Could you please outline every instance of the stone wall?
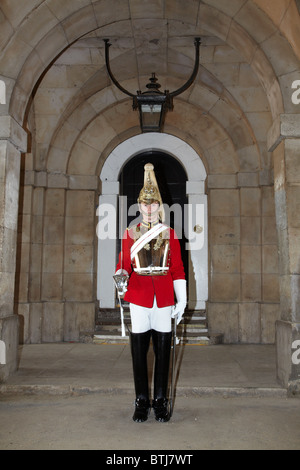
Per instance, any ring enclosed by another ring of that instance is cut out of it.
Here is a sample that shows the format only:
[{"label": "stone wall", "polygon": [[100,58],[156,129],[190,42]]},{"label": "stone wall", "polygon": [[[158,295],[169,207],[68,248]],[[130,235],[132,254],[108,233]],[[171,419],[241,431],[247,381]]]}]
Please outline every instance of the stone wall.
[{"label": "stone wall", "polygon": [[209,227],[211,280],[210,285],[210,294],[208,308],[208,317],[210,330],[214,333],[220,332],[224,333],[224,341],[230,343],[273,343],[275,339],[275,321],[280,318],[279,299],[278,250],[273,187],[263,186],[225,189],[209,188],[210,212]]},{"label": "stone wall", "polygon": [[[80,331],[93,330],[95,321],[97,268],[96,208],[98,192],[93,182],[90,188],[70,189],[75,184],[66,176],[64,187],[53,187],[61,185],[61,177],[57,178],[31,170],[32,154],[27,154],[23,172],[24,180],[20,210],[18,251],[20,255],[20,264],[18,268],[18,311],[21,321],[21,340],[28,343],[55,341],[75,341],[79,339]],[[244,187],[239,186],[240,176],[225,175],[222,179],[208,175],[209,253],[209,287],[208,316],[210,333],[224,333],[224,343],[275,343],[275,322],[280,318],[279,293],[278,247],[273,186],[258,186],[258,177],[243,174]]]},{"label": "stone wall", "polygon": [[0,382],[6,379],[17,367],[18,333],[18,317],[15,313],[14,305],[15,295],[15,286],[17,226],[18,203],[20,168],[20,151],[26,147],[26,135],[22,128],[20,128],[14,120],[7,116],[5,117],[0,117],[0,126],[2,134],[0,141],[0,327],[1,349],[0,372]]},{"label": "stone wall", "polygon": [[[95,190],[81,190],[40,186],[47,183],[47,178],[41,181],[41,174],[26,170],[26,179],[35,179],[35,184],[23,186],[19,231],[19,244],[20,262],[18,280],[18,313],[22,320],[21,341],[32,343],[60,341],[78,341],[80,331],[94,330],[95,321],[95,268],[96,264],[95,223]],[[31,155],[28,153],[26,168],[30,165]],[[54,179],[50,184],[54,185]]]}]

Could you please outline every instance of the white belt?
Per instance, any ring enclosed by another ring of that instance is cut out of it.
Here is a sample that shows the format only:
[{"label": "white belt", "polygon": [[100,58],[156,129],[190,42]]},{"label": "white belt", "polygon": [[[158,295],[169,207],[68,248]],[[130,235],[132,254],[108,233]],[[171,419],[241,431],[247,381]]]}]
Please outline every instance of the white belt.
[{"label": "white belt", "polygon": [[134,268],[134,271],[139,274],[144,275],[153,275],[158,274],[156,275],[163,274],[161,275],[167,274],[167,272],[169,269],[169,267],[151,266],[147,266],[149,267],[139,268]]}]

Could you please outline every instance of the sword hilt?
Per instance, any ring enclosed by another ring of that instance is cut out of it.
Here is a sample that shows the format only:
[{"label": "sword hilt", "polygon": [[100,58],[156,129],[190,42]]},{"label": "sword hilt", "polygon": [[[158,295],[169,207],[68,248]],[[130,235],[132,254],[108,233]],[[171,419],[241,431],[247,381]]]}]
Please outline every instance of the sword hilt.
[{"label": "sword hilt", "polygon": [[123,298],[127,290],[128,280],[128,275],[124,274],[117,274],[113,276],[114,282],[118,293],[118,297]]}]

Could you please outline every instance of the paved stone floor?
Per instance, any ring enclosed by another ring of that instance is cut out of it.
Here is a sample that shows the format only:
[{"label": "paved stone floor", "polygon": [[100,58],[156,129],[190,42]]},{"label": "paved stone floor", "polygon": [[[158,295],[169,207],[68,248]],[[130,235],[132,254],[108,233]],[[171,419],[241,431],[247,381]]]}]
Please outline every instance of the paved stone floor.
[{"label": "paved stone floor", "polygon": [[[287,398],[286,391],[276,382],[275,350],[273,346],[223,345],[205,347],[189,346],[177,348],[178,375],[176,385],[176,397],[173,417],[169,423],[156,423],[152,412],[147,423],[137,424],[132,421],[134,394],[133,390],[130,351],[129,345],[91,345],[75,343],[41,345],[25,345],[20,348],[20,368],[5,384],[0,385],[0,450],[60,449],[81,450],[87,449],[111,451],[133,450],[182,451],[196,456],[197,451],[209,449],[300,449],[300,398]],[[148,357],[151,371],[151,351]]]},{"label": "paved stone floor", "polygon": [[152,412],[147,422],[137,424],[132,421],[133,401],[129,394],[89,394],[78,396],[19,395],[2,397],[0,403],[0,450],[76,450],[151,450],[162,451],[173,450],[189,453],[194,450],[242,449],[283,450],[300,449],[300,400],[295,398],[260,398],[238,397],[227,398],[212,396],[193,396],[177,398],[172,420],[167,423],[156,423]]}]

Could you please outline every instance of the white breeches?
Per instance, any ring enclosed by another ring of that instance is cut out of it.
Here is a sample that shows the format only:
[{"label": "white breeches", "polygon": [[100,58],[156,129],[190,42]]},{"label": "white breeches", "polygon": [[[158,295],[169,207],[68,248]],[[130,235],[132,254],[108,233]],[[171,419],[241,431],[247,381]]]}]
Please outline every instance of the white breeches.
[{"label": "white breeches", "polygon": [[152,308],[148,308],[144,307],[134,304],[130,303],[130,313],[131,317],[132,333],[143,333],[152,329],[161,332],[170,332],[172,328],[171,320],[172,306],[157,308],[156,297],[154,297],[154,303]]}]

